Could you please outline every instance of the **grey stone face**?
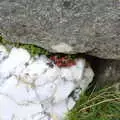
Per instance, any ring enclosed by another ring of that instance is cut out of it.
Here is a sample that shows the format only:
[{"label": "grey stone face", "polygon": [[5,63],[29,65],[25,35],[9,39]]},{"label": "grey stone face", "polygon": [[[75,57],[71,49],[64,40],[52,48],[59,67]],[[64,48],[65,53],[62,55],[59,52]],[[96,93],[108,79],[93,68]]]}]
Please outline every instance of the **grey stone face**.
[{"label": "grey stone face", "polygon": [[85,53],[99,57],[104,58],[116,59],[120,59],[120,0],[0,0],[0,31],[5,38],[13,42],[18,42],[30,44],[34,44],[38,46],[42,47],[52,52],[76,53]]},{"label": "grey stone face", "polygon": [[98,59],[96,63],[96,67],[97,66],[95,70],[96,73],[95,74],[96,88],[99,89],[97,88],[102,88],[102,87],[107,85],[111,85],[115,83],[119,83],[118,82],[120,83],[120,61],[118,60],[102,60]]}]

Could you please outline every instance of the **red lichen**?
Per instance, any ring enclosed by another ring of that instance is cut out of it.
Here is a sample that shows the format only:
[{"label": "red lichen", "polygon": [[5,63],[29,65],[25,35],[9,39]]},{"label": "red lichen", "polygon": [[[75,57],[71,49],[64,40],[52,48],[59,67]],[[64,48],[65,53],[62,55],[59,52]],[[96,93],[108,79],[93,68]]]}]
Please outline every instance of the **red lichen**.
[{"label": "red lichen", "polygon": [[66,56],[62,57],[59,57],[55,55],[53,56],[51,56],[50,59],[53,60],[55,64],[59,67],[70,67],[77,64],[76,63],[76,62],[70,58]]}]

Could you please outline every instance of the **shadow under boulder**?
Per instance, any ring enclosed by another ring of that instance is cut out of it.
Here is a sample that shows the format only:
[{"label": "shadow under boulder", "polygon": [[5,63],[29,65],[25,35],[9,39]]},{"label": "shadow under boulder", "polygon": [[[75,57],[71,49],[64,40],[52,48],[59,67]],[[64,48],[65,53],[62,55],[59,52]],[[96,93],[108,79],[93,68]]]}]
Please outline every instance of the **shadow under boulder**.
[{"label": "shadow under boulder", "polygon": [[96,89],[99,89],[109,85],[111,85],[115,83],[120,82],[120,60],[114,60],[104,59],[94,58],[91,62],[93,68],[95,73],[94,81],[93,82],[95,86]]}]

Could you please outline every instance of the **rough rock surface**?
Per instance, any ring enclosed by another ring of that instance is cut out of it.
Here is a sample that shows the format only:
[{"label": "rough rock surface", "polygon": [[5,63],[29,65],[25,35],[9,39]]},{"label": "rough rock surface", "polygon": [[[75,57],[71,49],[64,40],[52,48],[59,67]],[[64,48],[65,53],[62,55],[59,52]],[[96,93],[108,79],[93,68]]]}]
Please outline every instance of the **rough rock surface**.
[{"label": "rough rock surface", "polygon": [[104,58],[116,59],[120,59],[120,0],[18,0],[0,0],[0,31],[6,39],[15,42],[20,42],[24,43],[35,44],[46,49],[53,52],[76,53],[85,53],[99,57]]},{"label": "rough rock surface", "polygon": [[95,77],[96,83],[96,87],[97,89],[102,88],[104,87],[102,86],[111,85],[114,83],[120,82],[120,61],[118,60],[108,60],[98,59],[94,62],[96,62]]},{"label": "rough rock surface", "polygon": [[31,58],[29,53],[24,49],[20,48],[12,48],[12,49],[9,54],[4,46],[0,46],[0,120],[63,120],[67,112],[73,108],[81,93],[85,91],[89,84],[93,79],[94,74],[90,66],[87,65],[85,59],[79,58],[81,59],[76,59],[76,64],[70,67],[61,67],[61,68],[54,64],[54,62],[49,59],[45,56],[44,55],[33,57]]}]

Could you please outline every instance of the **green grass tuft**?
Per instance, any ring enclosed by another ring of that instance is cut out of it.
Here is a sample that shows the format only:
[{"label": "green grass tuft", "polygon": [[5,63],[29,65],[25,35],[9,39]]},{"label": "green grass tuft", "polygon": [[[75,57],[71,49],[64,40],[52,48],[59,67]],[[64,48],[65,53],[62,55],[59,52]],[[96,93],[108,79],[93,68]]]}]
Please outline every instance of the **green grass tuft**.
[{"label": "green grass tuft", "polygon": [[105,88],[99,91],[94,92],[89,95],[87,95],[85,94],[80,96],[80,100],[77,101],[76,105],[68,114],[65,120],[120,120],[120,91],[116,91],[112,88],[114,88],[114,86],[110,86],[112,87]]}]

